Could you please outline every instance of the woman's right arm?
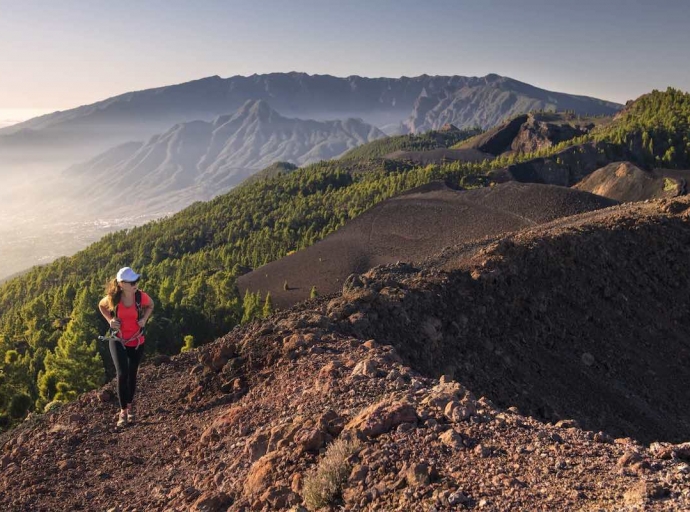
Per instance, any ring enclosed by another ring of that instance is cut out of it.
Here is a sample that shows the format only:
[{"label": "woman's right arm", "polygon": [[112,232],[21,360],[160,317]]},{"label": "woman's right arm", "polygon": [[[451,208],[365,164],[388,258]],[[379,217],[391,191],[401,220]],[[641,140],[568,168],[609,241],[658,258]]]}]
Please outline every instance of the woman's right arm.
[{"label": "woman's right arm", "polygon": [[99,310],[111,329],[116,330],[114,329],[119,329],[120,325],[119,321],[111,315],[111,311],[108,305],[107,298],[103,298],[99,303]]}]

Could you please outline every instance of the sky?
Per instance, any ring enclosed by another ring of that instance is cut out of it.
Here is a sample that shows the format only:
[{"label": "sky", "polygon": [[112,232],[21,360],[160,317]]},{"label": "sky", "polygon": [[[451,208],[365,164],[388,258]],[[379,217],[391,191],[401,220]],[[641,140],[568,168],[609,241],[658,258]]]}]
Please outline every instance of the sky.
[{"label": "sky", "polygon": [[477,76],[495,73],[551,90],[595,97],[622,103],[652,90],[672,86],[690,92],[690,0],[585,0],[571,1],[549,0],[265,0],[186,1],[176,0],[88,0],[0,0],[0,126],[45,112],[68,109],[130,91],[179,83],[214,75],[225,76],[295,71],[340,76],[397,77],[423,74]]}]

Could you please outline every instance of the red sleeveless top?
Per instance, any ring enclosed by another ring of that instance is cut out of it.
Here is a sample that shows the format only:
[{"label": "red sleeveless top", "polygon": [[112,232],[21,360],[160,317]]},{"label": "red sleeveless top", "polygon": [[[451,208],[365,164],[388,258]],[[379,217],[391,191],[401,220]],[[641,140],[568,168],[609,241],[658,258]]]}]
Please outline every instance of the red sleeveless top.
[{"label": "red sleeveless top", "polygon": [[[124,340],[129,340],[124,344],[128,347],[135,347],[144,342],[146,338],[142,335],[131,339],[139,331],[138,320],[138,314],[136,304],[133,300],[132,306],[127,307],[121,301],[117,308],[117,316],[120,322],[121,326],[118,336]],[[141,307],[142,309],[151,304],[151,299],[143,290],[141,293]]]}]

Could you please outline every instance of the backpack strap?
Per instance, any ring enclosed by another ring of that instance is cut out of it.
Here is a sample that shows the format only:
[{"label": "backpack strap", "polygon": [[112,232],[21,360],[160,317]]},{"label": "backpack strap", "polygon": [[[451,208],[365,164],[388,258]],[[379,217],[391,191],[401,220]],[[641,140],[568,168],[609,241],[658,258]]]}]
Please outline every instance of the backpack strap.
[{"label": "backpack strap", "polygon": [[137,311],[137,316],[138,320],[142,318],[142,293],[140,290],[136,290],[135,295],[135,303]]}]

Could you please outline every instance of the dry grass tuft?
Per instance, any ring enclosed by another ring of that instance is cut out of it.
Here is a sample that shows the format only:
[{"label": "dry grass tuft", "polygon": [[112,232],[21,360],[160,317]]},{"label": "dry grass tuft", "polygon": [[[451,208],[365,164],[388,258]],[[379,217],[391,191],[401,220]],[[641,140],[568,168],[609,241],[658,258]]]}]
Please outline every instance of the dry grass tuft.
[{"label": "dry grass tuft", "polygon": [[358,440],[351,441],[340,438],[334,441],[328,448],[325,454],[316,467],[309,472],[305,478],[303,489],[304,503],[309,510],[317,510],[330,504],[340,494],[342,486],[348,476],[350,469],[348,458],[359,450],[360,444]]}]

